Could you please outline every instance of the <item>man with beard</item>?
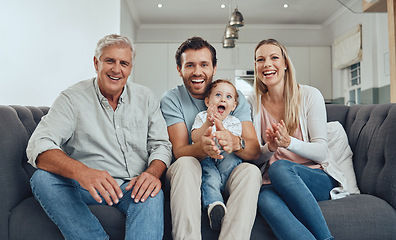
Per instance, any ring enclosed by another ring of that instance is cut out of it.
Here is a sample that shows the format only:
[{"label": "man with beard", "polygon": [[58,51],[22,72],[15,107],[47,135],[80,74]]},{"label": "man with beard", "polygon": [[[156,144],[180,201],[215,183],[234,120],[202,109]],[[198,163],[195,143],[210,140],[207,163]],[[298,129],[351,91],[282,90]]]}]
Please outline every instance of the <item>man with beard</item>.
[{"label": "man with beard", "polygon": [[[161,107],[162,113],[167,123],[168,134],[173,147],[173,162],[166,174],[171,186],[170,195],[172,222],[172,235],[175,240],[184,239],[201,239],[201,193],[200,189],[202,172],[200,163],[207,155],[218,160],[222,157],[212,138],[216,137],[224,150],[228,152],[234,152],[237,156],[246,161],[258,159],[260,148],[251,119],[250,107],[241,91],[237,108],[231,113],[242,122],[242,137],[237,137],[223,127],[220,122],[216,123],[216,132],[212,134],[210,126],[199,142],[192,143],[190,132],[197,113],[207,109],[204,101],[205,93],[215,74],[217,65],[216,50],[206,41],[199,37],[192,37],[181,44],[175,55],[178,72],[184,84],[166,92],[161,100]],[[227,182],[225,192],[228,199],[226,203],[227,211],[223,219],[219,239],[249,239],[252,227],[255,219],[258,193],[261,185],[261,173],[257,167],[249,163],[242,163],[234,169]]]}]

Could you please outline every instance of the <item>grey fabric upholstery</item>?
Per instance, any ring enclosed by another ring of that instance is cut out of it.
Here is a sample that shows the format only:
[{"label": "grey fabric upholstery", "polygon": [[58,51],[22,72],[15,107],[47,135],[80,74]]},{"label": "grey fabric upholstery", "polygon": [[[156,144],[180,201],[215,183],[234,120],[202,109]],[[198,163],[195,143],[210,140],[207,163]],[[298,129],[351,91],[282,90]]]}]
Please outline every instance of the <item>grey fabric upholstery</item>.
[{"label": "grey fabric upholstery", "polygon": [[[328,121],[339,121],[346,130],[351,148],[354,153],[353,159],[358,185],[362,193],[338,200],[324,201],[319,203],[331,231],[336,239],[396,239],[396,104],[382,104],[378,105],[359,105],[350,107],[342,105],[327,105]],[[25,151],[28,140],[42,116],[48,112],[48,107],[0,106],[0,187],[4,201],[0,205],[0,239],[41,239],[63,239],[57,228],[47,216],[32,195],[29,183],[30,178],[35,169],[27,163]],[[112,239],[123,239],[125,228],[125,216],[115,208],[104,206],[90,206],[93,213],[97,216]],[[250,239],[276,239],[265,220],[258,213]],[[169,204],[169,194],[165,188],[166,201],[165,206],[165,234],[164,239],[171,239],[171,220]],[[202,213],[202,239],[217,239],[219,233],[210,230],[206,214]]]}]

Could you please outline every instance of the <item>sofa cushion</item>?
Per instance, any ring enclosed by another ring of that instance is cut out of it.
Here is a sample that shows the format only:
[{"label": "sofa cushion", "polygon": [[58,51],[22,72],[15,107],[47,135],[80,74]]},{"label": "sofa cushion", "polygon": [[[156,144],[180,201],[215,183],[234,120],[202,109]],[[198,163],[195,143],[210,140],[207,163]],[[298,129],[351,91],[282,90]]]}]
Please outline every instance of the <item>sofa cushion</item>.
[{"label": "sofa cushion", "polygon": [[357,195],[352,195],[341,199],[318,202],[323,213],[330,230],[335,239],[353,239],[366,240],[379,239],[395,239],[396,233],[396,229],[395,225],[396,221],[396,210],[391,207],[387,202],[375,196],[364,194]]}]

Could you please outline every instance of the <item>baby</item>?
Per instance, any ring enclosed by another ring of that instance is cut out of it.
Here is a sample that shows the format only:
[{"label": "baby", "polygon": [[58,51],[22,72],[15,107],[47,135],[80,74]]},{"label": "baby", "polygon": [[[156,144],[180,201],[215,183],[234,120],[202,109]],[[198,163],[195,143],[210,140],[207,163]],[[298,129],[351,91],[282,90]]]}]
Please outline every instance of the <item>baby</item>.
[{"label": "baby", "polygon": [[[205,131],[212,126],[212,132],[216,131],[215,119],[219,120],[225,129],[229,130],[233,134],[240,137],[242,132],[242,125],[238,118],[230,115],[237,105],[238,95],[237,91],[233,84],[227,80],[219,79],[212,83],[206,93],[205,103],[208,109],[197,114],[195,121],[192,127],[191,137],[193,142],[199,142]],[[220,230],[223,218],[227,211],[222,195],[227,181],[233,169],[242,162],[240,158],[233,153],[228,153],[222,150],[223,159],[214,159],[208,156],[201,161],[202,171],[202,183],[201,187],[203,208],[207,210],[211,229]],[[223,149],[215,138],[216,146],[221,150]]]}]

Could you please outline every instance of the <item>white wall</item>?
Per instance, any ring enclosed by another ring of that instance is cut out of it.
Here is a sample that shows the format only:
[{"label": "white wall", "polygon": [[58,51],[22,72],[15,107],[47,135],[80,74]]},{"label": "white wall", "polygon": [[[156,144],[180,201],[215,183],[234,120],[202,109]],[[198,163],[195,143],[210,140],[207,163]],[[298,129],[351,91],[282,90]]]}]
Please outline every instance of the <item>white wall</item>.
[{"label": "white wall", "polygon": [[32,1],[26,0],[14,0],[10,1],[0,1],[1,12],[0,17],[0,70],[1,74],[0,81],[0,104],[12,104],[42,106],[50,106],[62,90],[79,81],[90,78],[96,75],[93,65],[94,50],[98,40],[105,35],[120,32],[120,0],[83,0],[36,0]]},{"label": "white wall", "polygon": [[133,6],[131,8],[130,3],[129,3],[125,0],[121,0],[121,16],[120,23],[121,27],[120,34],[121,34],[128,37],[133,41],[137,40],[136,39],[137,33],[137,27],[135,23],[135,19],[133,17],[131,13]]},{"label": "white wall", "polygon": [[[364,13],[356,14],[349,11],[342,11],[330,24],[322,30],[333,40],[359,24],[362,24],[362,39],[363,59],[361,63],[361,87],[362,91],[372,88],[385,86],[390,84],[390,75],[385,73],[385,61],[384,55],[389,51],[388,36],[387,13]],[[333,69],[333,98],[344,97],[345,75],[344,71]],[[387,58],[386,61],[390,61]]]}]

